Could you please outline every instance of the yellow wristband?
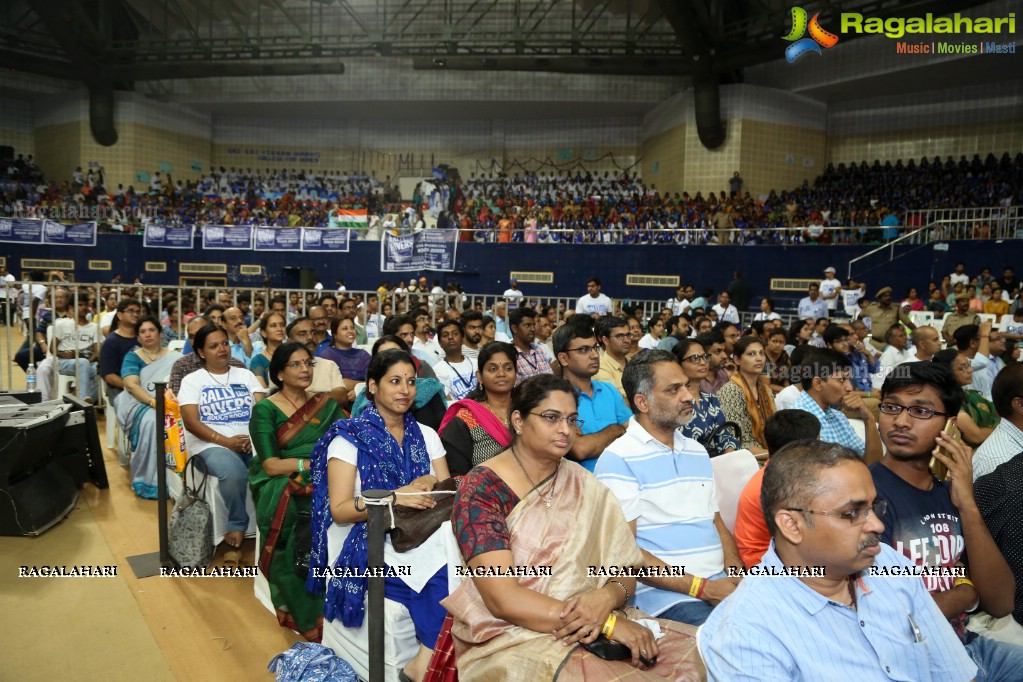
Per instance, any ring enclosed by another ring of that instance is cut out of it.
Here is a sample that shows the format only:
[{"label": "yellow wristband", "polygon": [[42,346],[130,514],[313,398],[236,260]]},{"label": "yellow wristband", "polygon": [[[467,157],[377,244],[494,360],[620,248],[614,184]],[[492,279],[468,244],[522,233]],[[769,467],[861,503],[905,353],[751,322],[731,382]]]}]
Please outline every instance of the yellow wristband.
[{"label": "yellow wristband", "polygon": [[697,597],[700,591],[701,582],[705,582],[703,578],[695,576],[693,576],[690,588],[688,594],[692,597]]},{"label": "yellow wristband", "polygon": [[602,634],[609,639],[611,639],[614,627],[617,619],[617,616],[613,611],[608,617],[602,629]]},{"label": "yellow wristband", "polygon": [[958,578],[953,582],[952,589],[954,589],[960,585],[963,584],[974,586],[974,583],[968,578]]}]

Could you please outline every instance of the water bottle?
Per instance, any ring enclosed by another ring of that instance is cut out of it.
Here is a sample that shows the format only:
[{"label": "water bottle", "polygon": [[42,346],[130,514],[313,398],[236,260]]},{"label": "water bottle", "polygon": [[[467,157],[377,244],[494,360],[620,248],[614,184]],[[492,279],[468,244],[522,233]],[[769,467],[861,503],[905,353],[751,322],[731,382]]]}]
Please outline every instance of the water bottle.
[{"label": "water bottle", "polygon": [[34,362],[28,366],[26,373],[26,385],[27,391],[31,393],[36,391],[36,372]]}]

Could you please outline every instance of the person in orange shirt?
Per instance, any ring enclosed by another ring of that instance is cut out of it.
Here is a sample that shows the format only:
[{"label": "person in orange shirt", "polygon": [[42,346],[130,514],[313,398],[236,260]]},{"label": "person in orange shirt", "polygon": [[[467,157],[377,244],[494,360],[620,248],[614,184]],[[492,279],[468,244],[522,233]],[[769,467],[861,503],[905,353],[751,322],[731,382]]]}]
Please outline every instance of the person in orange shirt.
[{"label": "person in orange shirt", "polygon": [[[733,533],[741,559],[747,568],[757,565],[770,545],[771,537],[766,525],[761,505],[761,490],[764,471],[769,462],[747,482],[740,496]],[[819,439],[820,423],[816,417],[810,413],[799,409],[778,410],[765,422],[764,435],[769,454],[773,455],[791,442]]]}]

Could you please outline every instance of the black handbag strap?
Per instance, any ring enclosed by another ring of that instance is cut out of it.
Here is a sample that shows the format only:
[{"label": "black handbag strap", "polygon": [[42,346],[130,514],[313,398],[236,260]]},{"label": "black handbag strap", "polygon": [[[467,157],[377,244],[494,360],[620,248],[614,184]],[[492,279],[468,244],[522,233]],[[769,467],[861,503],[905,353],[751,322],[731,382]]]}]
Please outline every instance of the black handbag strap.
[{"label": "black handbag strap", "polygon": [[[191,491],[192,496],[196,499],[203,499],[208,475],[208,469],[205,460],[197,454],[189,457],[188,461],[185,468],[184,477],[186,492]],[[194,485],[197,476],[196,469],[202,474],[202,478],[198,485]],[[192,486],[189,488],[188,478],[189,470],[192,474]]]},{"label": "black handbag strap", "polygon": [[732,429],[741,446],[742,438],[742,431],[740,426],[734,421],[726,421],[716,425],[701,437],[700,442],[707,449],[710,456],[713,457],[723,454],[714,446],[714,442],[720,433],[727,429]]}]

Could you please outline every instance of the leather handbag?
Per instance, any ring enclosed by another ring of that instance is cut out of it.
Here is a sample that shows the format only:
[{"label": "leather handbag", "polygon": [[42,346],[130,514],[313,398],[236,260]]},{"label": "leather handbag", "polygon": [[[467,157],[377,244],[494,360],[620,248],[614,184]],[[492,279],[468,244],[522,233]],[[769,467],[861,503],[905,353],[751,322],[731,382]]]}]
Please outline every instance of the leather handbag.
[{"label": "leather handbag", "polygon": [[608,639],[605,635],[601,634],[593,642],[589,643],[581,642],[582,646],[590,652],[604,660],[619,660],[628,659],[632,657],[631,650],[627,646],[619,642]]},{"label": "leather handbag", "polygon": [[458,483],[455,478],[449,478],[435,484],[433,491],[448,491],[453,494],[435,495],[436,505],[429,509],[411,509],[395,506],[394,511],[395,525],[390,531],[392,545],[397,552],[402,553],[420,546],[446,521],[450,520],[452,512],[454,499]]}]

